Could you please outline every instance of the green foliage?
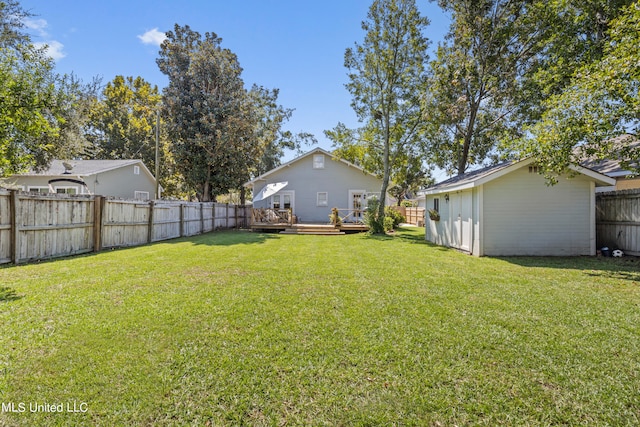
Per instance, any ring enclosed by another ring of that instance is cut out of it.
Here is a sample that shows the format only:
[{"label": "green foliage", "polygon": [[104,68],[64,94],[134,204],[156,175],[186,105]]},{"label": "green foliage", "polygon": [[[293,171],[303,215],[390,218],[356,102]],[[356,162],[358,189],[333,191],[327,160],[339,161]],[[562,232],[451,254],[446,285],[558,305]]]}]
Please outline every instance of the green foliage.
[{"label": "green foliage", "polygon": [[337,207],[333,207],[331,213],[329,216],[331,224],[335,226],[339,226],[342,224],[342,220],[340,216],[339,211]]},{"label": "green foliage", "polygon": [[370,7],[367,18],[362,24],[365,35],[363,43],[347,49],[345,53],[345,65],[348,69],[349,81],[346,86],[352,96],[352,106],[363,126],[358,129],[348,129],[341,122],[333,130],[324,132],[337,148],[336,154],[363,166],[367,170],[382,178],[380,212],[370,219],[377,225],[371,229],[383,232],[384,203],[392,177],[401,176],[401,171],[411,170],[411,176],[407,174],[397,182],[406,188],[415,184],[414,175],[423,176],[425,172],[421,160],[421,142],[420,134],[423,112],[420,96],[426,88],[427,78],[425,67],[429,42],[423,32],[430,21],[420,15],[414,0],[376,0]]},{"label": "green foliage", "polygon": [[389,206],[385,207],[385,217],[387,218],[391,218],[392,222],[392,229],[394,229],[398,227],[400,223],[405,223],[406,221],[406,217],[398,210],[393,207]]},{"label": "green foliage", "polygon": [[[524,153],[536,156],[550,179],[566,169],[568,165],[588,160],[614,159],[620,161],[623,168],[640,172],[640,166],[637,161],[640,156],[640,147],[637,143],[638,125],[640,121],[640,95],[637,88],[640,77],[640,56],[637,47],[640,43],[640,6],[636,3],[624,10],[621,16],[611,21],[605,38],[609,41],[603,46],[601,58],[580,67],[562,92],[548,98],[544,104],[545,110],[540,121],[528,128],[531,138],[525,140],[521,149]],[[626,134],[631,134],[626,137],[619,137]]]},{"label": "green foliage", "polygon": [[463,174],[469,166],[480,165],[492,154],[500,141],[519,134],[520,128],[512,122],[520,100],[518,96],[523,75],[535,63],[537,39],[530,34],[522,34],[524,28],[529,29],[528,2],[515,2],[507,0],[440,0],[438,4],[451,14],[452,22],[447,40],[439,46],[436,60],[431,63],[432,77],[425,99],[425,112],[428,124],[426,132],[430,147],[431,160],[439,167],[451,174]]},{"label": "green foliage", "polygon": [[383,234],[385,231],[384,220],[385,216],[380,214],[380,200],[375,197],[369,197],[366,209],[364,213],[364,222],[369,228],[369,232],[373,234]]},{"label": "green foliage", "polygon": [[388,233],[394,230],[394,222],[395,224],[394,218],[389,216],[386,216],[384,217],[383,226],[385,233]]},{"label": "green foliage", "polygon": [[214,33],[205,33],[204,37],[187,26],[182,27],[175,25],[174,30],[166,33],[167,38],[161,47],[160,57],[157,61],[159,68],[169,79],[169,86],[165,88],[163,110],[177,170],[184,178],[187,188],[196,193],[198,198],[203,201],[215,200],[215,196],[240,188],[251,176],[265,171],[277,165],[284,148],[298,148],[301,141],[314,141],[311,135],[302,133],[297,135],[281,130],[282,124],[289,119],[292,111],[277,104],[278,91],[255,86],[249,92],[245,89],[241,74],[242,70],[236,55],[228,49],[222,47],[222,40]]},{"label": "green foliage", "polygon": [[431,220],[435,221],[439,221],[440,219],[440,214],[437,210],[433,209],[429,209],[428,211],[428,215]]},{"label": "green foliage", "polygon": [[408,200],[402,200],[400,206],[407,207],[416,207],[417,205],[414,201]]}]

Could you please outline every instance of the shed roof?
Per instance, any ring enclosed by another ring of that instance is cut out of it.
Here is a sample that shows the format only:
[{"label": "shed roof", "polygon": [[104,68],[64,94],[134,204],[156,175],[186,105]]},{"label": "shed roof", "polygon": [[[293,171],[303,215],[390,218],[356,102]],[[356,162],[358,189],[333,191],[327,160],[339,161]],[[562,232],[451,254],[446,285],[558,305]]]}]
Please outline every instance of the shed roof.
[{"label": "shed roof", "polygon": [[[477,187],[534,162],[534,158],[527,158],[522,160],[504,162],[481,169],[469,172],[446,180],[426,189],[423,194],[437,194],[445,192],[462,190]],[[570,166],[571,170],[594,179],[597,185],[615,185],[615,179],[609,177],[603,174],[582,166]]]}]

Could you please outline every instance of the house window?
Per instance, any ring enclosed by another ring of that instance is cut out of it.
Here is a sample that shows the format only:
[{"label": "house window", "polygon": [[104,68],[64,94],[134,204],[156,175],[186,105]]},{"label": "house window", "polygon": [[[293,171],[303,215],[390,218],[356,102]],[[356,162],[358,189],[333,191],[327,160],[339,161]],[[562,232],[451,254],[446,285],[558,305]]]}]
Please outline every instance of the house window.
[{"label": "house window", "polygon": [[138,200],[149,200],[149,192],[147,191],[134,191],[134,198]]},{"label": "house window", "polygon": [[434,198],[433,201],[433,209],[437,212],[439,212],[439,198]]},{"label": "house window", "polygon": [[30,186],[27,190],[31,193],[44,194],[48,194],[49,192],[49,187],[34,187]]},{"label": "house window", "polygon": [[134,173],[135,175],[139,175],[140,173],[140,167],[138,166],[134,166]]},{"label": "house window", "polygon": [[317,195],[317,206],[328,206],[328,193],[326,192],[318,192]]},{"label": "house window", "polygon": [[529,173],[533,173],[538,174],[540,171],[538,166],[529,166]]},{"label": "house window", "polygon": [[319,154],[313,156],[313,168],[316,169],[324,169],[324,164],[325,156],[321,154]]},{"label": "house window", "polygon": [[77,187],[55,187],[55,192],[58,194],[71,194],[73,195],[78,194],[78,190]]}]

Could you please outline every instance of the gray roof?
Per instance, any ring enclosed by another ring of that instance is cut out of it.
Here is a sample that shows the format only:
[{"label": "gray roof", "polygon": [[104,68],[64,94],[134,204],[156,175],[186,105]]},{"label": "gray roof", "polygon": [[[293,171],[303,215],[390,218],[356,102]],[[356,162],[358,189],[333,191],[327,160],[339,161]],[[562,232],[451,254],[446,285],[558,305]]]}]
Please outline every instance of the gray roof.
[{"label": "gray roof", "polygon": [[[36,171],[32,170],[26,173],[16,175],[18,176],[58,176],[63,175],[86,176],[92,175],[135,164],[143,164],[141,160],[136,159],[124,160],[64,160],[54,159],[48,168],[40,171]],[[66,168],[64,162],[73,167],[65,174]]]},{"label": "gray roof", "polygon": [[[505,162],[466,173],[446,180],[424,190],[424,194],[435,194],[449,191],[466,189],[478,186],[490,181],[519,168],[534,163],[534,158],[530,157],[522,160],[510,161]],[[570,165],[569,169],[591,178],[595,181],[597,186],[606,185],[615,185],[615,179],[609,177],[604,174],[582,166],[576,166]]]},{"label": "gray roof", "polygon": [[472,183],[482,178],[490,175],[506,168],[518,162],[514,161],[510,161],[508,162],[504,162],[466,173],[456,176],[427,188],[427,190],[437,190],[443,188],[448,188],[454,186],[461,186]]}]

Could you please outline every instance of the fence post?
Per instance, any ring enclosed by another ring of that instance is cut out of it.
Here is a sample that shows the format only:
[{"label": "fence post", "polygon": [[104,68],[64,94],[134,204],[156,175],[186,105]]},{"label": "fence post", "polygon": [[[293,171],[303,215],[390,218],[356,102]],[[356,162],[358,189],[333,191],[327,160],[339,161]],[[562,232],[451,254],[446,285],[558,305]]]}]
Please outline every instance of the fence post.
[{"label": "fence post", "polygon": [[18,221],[19,205],[18,190],[10,190],[10,217],[11,259],[11,263],[18,264],[20,260],[19,257],[19,244]]},{"label": "fence post", "polygon": [[148,243],[152,243],[153,242],[154,220],[154,212],[155,202],[156,201],[153,200],[149,201],[149,209],[148,230]]},{"label": "fence post", "polygon": [[94,252],[99,252],[102,248],[102,221],[103,213],[104,197],[96,195],[94,198],[94,219],[93,228],[94,248]]},{"label": "fence post", "polygon": [[180,203],[180,213],[179,217],[180,223],[180,237],[183,237],[184,235],[184,204],[182,203]]},{"label": "fence post", "polygon": [[200,225],[201,227],[200,234],[204,234],[205,232],[204,213],[204,203],[202,202],[200,202]]},{"label": "fence post", "polygon": [[234,208],[235,228],[238,229],[238,205],[236,204],[234,204]]}]

